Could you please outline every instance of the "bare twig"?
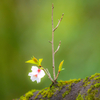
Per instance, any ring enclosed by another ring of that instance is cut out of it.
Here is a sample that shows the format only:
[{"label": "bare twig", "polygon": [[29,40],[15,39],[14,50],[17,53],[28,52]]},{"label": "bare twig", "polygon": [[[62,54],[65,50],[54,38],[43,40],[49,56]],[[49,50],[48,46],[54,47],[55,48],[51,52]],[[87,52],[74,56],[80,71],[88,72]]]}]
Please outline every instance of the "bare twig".
[{"label": "bare twig", "polygon": [[58,52],[59,49],[61,44],[61,41],[60,41],[57,49],[54,53],[54,32],[58,27],[64,15],[63,13],[61,17],[61,18],[58,22],[57,26],[54,28],[53,19],[53,11],[54,7],[52,3],[52,18],[51,16],[52,22],[52,41],[49,42],[52,44],[52,59],[53,67],[52,65],[53,69],[54,82],[55,83],[58,77],[59,74],[59,72],[55,78],[55,67],[54,56],[56,52]]},{"label": "bare twig", "polygon": [[46,70],[49,76],[51,77],[49,70],[46,68]]},{"label": "bare twig", "polygon": [[58,77],[60,72],[58,71],[57,75],[54,81],[56,81]]},{"label": "bare twig", "polygon": [[55,31],[58,27],[64,15],[64,13],[63,13],[60,20],[59,20],[57,25],[54,29],[53,31]]},{"label": "bare twig", "polygon": [[54,57],[54,31],[53,30],[54,30],[53,17],[53,11],[54,7],[52,3],[52,60],[53,66],[52,65],[53,69],[53,75],[55,80],[55,70]]},{"label": "bare twig", "polygon": [[[54,28],[53,19],[53,11],[54,7],[52,3],[52,17],[51,15],[52,23],[52,41],[48,41],[52,44],[52,60],[53,66],[52,64],[53,70],[53,76],[54,78],[53,83],[55,83],[58,77],[59,74],[59,72],[55,78],[55,67],[54,56],[56,52],[58,52],[59,49],[61,44],[61,41],[60,41],[57,49],[54,53],[54,32],[58,27],[64,15],[63,13],[61,17],[61,18],[58,22],[57,26]],[[50,75],[49,74],[49,76],[50,76]]]},{"label": "bare twig", "polygon": [[49,73],[42,67],[45,72],[48,76],[51,81],[53,82],[55,81],[51,78],[50,73]]},{"label": "bare twig", "polygon": [[54,54],[57,53],[60,47],[61,43],[61,41],[60,41],[56,51],[55,50]]}]

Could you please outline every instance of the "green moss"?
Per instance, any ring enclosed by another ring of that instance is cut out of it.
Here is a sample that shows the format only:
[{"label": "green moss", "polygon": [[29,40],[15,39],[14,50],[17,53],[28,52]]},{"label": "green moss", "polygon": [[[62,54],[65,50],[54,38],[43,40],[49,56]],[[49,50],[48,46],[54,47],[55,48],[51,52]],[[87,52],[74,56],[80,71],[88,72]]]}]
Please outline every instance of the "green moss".
[{"label": "green moss", "polygon": [[36,94],[35,99],[43,92],[41,91],[43,91],[47,88],[44,89],[39,91],[37,95]]},{"label": "green moss", "polygon": [[90,84],[91,82],[86,81],[83,86],[85,87],[86,86]]},{"label": "green moss", "polygon": [[60,91],[64,85],[69,84],[67,83],[69,82],[60,80],[57,84],[57,88],[59,92]]},{"label": "green moss", "polygon": [[42,90],[36,95],[35,99],[39,96],[37,95],[42,95],[43,99],[45,97],[49,98],[52,97],[53,93],[54,95],[54,91],[56,91],[54,86],[51,87],[53,88],[46,88]]},{"label": "green moss", "polygon": [[30,90],[29,92],[25,94],[26,99],[30,99],[28,98],[31,97],[33,94]]},{"label": "green moss", "polygon": [[95,80],[100,80],[100,77],[96,77],[96,78],[93,79]]},{"label": "green moss", "polygon": [[91,88],[87,90],[89,91],[86,92],[90,93],[92,89]]},{"label": "green moss", "polygon": [[38,96],[39,95],[40,95],[41,90],[35,97],[35,100]]},{"label": "green moss", "polygon": [[92,79],[96,77],[96,76],[100,76],[100,73],[96,73],[89,78]]},{"label": "green moss", "polygon": [[[93,85],[89,88],[91,89],[88,89],[87,93],[90,93],[91,92],[93,88],[97,88],[100,87],[100,83],[97,83]],[[96,92],[96,91],[95,90],[95,92]]]},{"label": "green moss", "polygon": [[34,89],[30,91],[33,93],[37,91],[38,90]]},{"label": "green moss", "polygon": [[96,95],[98,92],[98,90],[96,88],[100,86],[100,83],[97,83],[93,85],[89,88],[91,89],[88,89],[87,93],[89,94],[84,98],[87,100],[100,100],[100,99],[97,98]]},{"label": "green moss", "polygon": [[97,84],[94,84],[95,89],[96,88],[100,87],[100,83],[95,83]]},{"label": "green moss", "polygon": [[67,88],[66,86],[66,90],[62,95],[63,99],[67,94],[69,94],[71,90],[71,85],[73,84],[70,84]]},{"label": "green moss", "polygon": [[80,94],[79,94],[76,99],[77,100],[84,100],[82,95]]},{"label": "green moss", "polygon": [[81,81],[81,79],[69,79],[71,80],[67,81],[68,84],[77,83]]},{"label": "green moss", "polygon": [[27,100],[26,97],[22,96],[21,96],[19,100]]},{"label": "green moss", "polygon": [[[84,82],[84,85],[83,85],[85,87],[88,86],[92,82],[93,85],[91,85],[91,87],[87,90],[87,93],[86,96],[83,98],[83,96],[80,95],[80,94],[78,96],[76,100],[81,100],[82,99],[82,100],[100,100],[100,97],[99,98],[96,97],[96,95],[98,93],[98,91],[96,88],[100,87],[100,83],[99,82],[100,82],[100,73],[97,73],[93,75],[90,78],[87,77],[83,81]],[[91,81],[91,80],[94,80],[94,81]],[[95,81],[95,80],[97,80]],[[98,83],[97,83],[98,82]],[[95,84],[96,83],[96,84]]]},{"label": "green moss", "polygon": [[98,90],[91,90],[91,92],[89,92],[87,96],[84,98],[87,100],[100,100],[100,99],[97,98],[96,95],[98,92]]},{"label": "green moss", "polygon": [[[92,74],[90,78],[86,77],[83,81],[84,83],[83,87],[84,85],[84,87],[90,84],[89,79],[91,82],[92,79],[97,80],[99,80],[100,79],[99,75],[100,77],[100,73],[97,73],[93,75]],[[95,82],[94,80],[93,85]]]},{"label": "green moss", "polygon": [[[89,81],[93,80],[91,79],[98,80],[100,79],[100,77],[96,77],[99,76],[100,76],[100,73],[97,73],[93,75],[92,74],[90,78],[86,77],[83,81],[84,83],[83,87],[84,85],[84,87],[90,84],[91,82],[88,81],[91,80]],[[93,85],[95,82],[94,80]]]},{"label": "green moss", "polygon": [[[52,84],[49,89],[49,87],[48,87],[39,91],[37,95],[36,94],[35,99],[40,95],[42,95],[43,98],[46,97],[49,99],[51,96],[52,98],[52,96],[55,92],[55,91],[59,90],[57,91],[60,91],[64,85],[69,84],[70,84],[68,88],[67,87],[67,91],[65,91],[65,93],[61,96],[65,97],[65,95],[70,93],[71,89],[71,85],[72,83],[76,83],[82,80],[80,79],[72,79],[74,80],[64,81],[60,80],[60,81],[56,83],[58,84]],[[33,96],[35,91],[38,91],[36,90],[32,90],[28,92],[24,95],[26,96],[22,96],[21,95],[20,100],[27,100],[32,96]]]},{"label": "green moss", "polygon": [[47,97],[48,98],[53,97],[51,96],[55,93],[53,93],[54,91],[49,89],[47,90],[46,90],[41,93],[43,96],[43,97]]},{"label": "green moss", "polygon": [[34,95],[33,93],[38,90],[32,90],[28,92],[24,95],[26,96],[21,96],[19,100],[29,100],[30,97]]},{"label": "green moss", "polygon": [[[44,99],[49,100],[53,95],[56,96],[56,93],[54,92],[59,91],[63,88],[61,87],[66,87],[66,91],[62,94],[63,100],[65,96],[71,92],[71,86],[73,83],[77,83],[81,81],[81,79],[72,79],[68,81],[63,81],[61,80],[55,84],[51,84],[51,86],[44,89],[40,90],[36,96],[35,95],[35,100],[40,94],[41,98],[40,100],[46,100]],[[96,88],[100,87],[100,73],[97,73],[91,76],[92,77],[87,77],[83,80],[84,84],[83,86],[85,87],[91,85],[91,86],[87,91],[87,93],[81,95],[81,94],[78,95],[76,99],[76,100],[100,100],[99,97],[100,99],[100,97],[99,95],[97,99],[96,94],[98,93],[98,89]],[[24,95],[26,96],[21,96],[19,100],[29,100],[30,97],[34,95],[34,92],[38,91],[36,90],[32,90],[28,92]],[[81,88],[82,88],[82,86],[78,87]]]},{"label": "green moss", "polygon": [[87,81],[89,80],[87,76],[83,81],[84,83],[83,87],[84,85],[84,87],[88,86],[91,82]]},{"label": "green moss", "polygon": [[88,77],[87,77],[82,81],[84,82],[88,80]]},{"label": "green moss", "polygon": [[61,90],[62,86],[67,85],[65,84],[70,84],[68,85],[70,86],[66,87],[66,91],[62,94],[63,99],[67,94],[69,94],[71,90],[71,87],[72,83],[77,83],[81,81],[81,79],[71,79],[68,81],[59,81],[58,84],[59,88],[60,86],[59,92]]},{"label": "green moss", "polygon": [[88,96],[87,95],[85,99],[88,100],[95,100],[94,97],[94,95],[90,94]]},{"label": "green moss", "polygon": [[[42,90],[36,95],[35,99],[39,96],[37,95],[42,95],[43,98],[48,97],[46,98],[51,98],[57,90],[60,91],[64,85],[69,84],[67,83],[69,82],[60,80],[59,82],[55,84],[51,84],[50,87],[49,89],[49,87]],[[69,88],[68,93],[69,91],[70,89],[71,91],[70,87],[72,86],[69,86]],[[67,93],[66,91],[65,95]],[[78,81],[79,81],[79,80],[78,79]]]},{"label": "green moss", "polygon": [[63,99],[68,93],[69,95],[69,91],[65,91],[62,95]]},{"label": "green moss", "polygon": [[57,85],[58,87],[66,85],[66,84],[69,82],[65,81],[59,80],[61,81],[58,81]]}]

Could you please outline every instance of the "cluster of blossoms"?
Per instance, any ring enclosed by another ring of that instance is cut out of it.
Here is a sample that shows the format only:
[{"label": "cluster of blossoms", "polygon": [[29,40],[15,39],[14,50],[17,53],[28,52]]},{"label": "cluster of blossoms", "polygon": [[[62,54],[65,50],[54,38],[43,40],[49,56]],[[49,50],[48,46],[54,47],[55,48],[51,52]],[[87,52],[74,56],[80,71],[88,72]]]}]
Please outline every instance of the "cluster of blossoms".
[{"label": "cluster of blossoms", "polygon": [[27,75],[31,77],[29,78],[34,82],[36,80],[38,84],[40,82],[42,77],[44,77],[45,74],[43,70],[38,68],[37,66],[32,66],[31,70],[33,71],[31,72]]},{"label": "cluster of blossoms", "polygon": [[[37,81],[38,84],[40,82],[42,77],[44,77],[45,73],[46,72],[47,75],[47,74],[50,80],[53,82],[56,81],[61,70],[63,70],[62,65],[63,65],[64,60],[59,65],[58,73],[56,77],[54,80],[52,79],[50,74],[49,71],[47,69],[46,70],[41,66],[41,63],[43,59],[39,59],[38,61],[34,56],[31,60],[26,61],[26,63],[31,63],[31,64],[34,64],[37,65],[37,66],[32,66],[32,68],[31,68],[32,72],[29,72],[28,76],[30,76],[30,79],[34,82],[34,81]],[[39,66],[37,67],[37,66]],[[38,67],[40,67],[38,68]],[[44,71],[46,71],[44,72]]]},{"label": "cluster of blossoms", "polygon": [[[26,63],[32,63],[32,64],[36,64],[37,66],[32,66],[31,70],[32,70],[32,72],[29,72],[28,76],[30,76],[30,79],[34,82],[34,81],[37,81],[38,84],[41,80],[42,77],[44,77],[45,73],[42,69],[41,63],[43,59],[39,59],[39,61],[35,57],[32,58],[32,60],[28,60],[28,61],[26,61]],[[40,68],[37,68],[40,67]],[[39,66],[37,67],[37,66]],[[41,69],[40,69],[41,68]]]}]

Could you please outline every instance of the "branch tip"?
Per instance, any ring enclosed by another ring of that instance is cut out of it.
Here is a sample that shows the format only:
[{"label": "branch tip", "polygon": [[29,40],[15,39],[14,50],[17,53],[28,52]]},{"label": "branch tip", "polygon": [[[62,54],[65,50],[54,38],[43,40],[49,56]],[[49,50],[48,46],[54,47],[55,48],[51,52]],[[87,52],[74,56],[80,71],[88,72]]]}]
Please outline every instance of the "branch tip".
[{"label": "branch tip", "polygon": [[61,45],[61,41],[59,41],[59,47]]},{"label": "branch tip", "polygon": [[52,44],[52,41],[50,41],[48,42]]},{"label": "branch tip", "polygon": [[60,41],[58,46],[55,52],[54,53],[54,54],[57,53],[60,47],[61,43],[61,41]]},{"label": "branch tip", "polygon": [[64,16],[64,13],[61,15]]},{"label": "branch tip", "polygon": [[52,9],[54,9],[54,6],[52,2]]},{"label": "branch tip", "polygon": [[58,24],[57,25],[53,30],[54,31],[57,29],[64,15],[64,13],[63,13],[60,20],[58,20]]}]

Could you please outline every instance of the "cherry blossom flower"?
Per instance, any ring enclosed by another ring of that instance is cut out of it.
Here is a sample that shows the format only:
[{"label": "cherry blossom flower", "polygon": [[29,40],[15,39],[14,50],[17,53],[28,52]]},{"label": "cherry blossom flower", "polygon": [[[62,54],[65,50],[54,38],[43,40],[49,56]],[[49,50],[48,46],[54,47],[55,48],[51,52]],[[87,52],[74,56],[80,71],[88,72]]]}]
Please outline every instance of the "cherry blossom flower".
[{"label": "cherry blossom flower", "polygon": [[32,66],[31,70],[33,71],[29,73],[28,76],[32,76],[29,78],[34,82],[36,80],[38,84],[40,82],[42,77],[44,77],[45,74],[43,70],[38,68],[37,66]]}]

